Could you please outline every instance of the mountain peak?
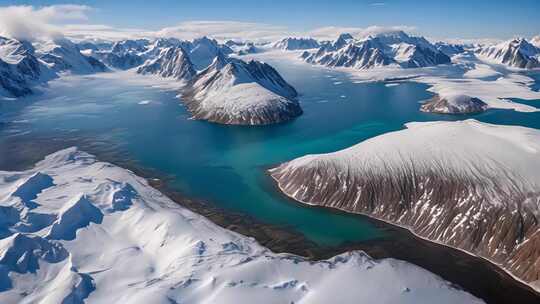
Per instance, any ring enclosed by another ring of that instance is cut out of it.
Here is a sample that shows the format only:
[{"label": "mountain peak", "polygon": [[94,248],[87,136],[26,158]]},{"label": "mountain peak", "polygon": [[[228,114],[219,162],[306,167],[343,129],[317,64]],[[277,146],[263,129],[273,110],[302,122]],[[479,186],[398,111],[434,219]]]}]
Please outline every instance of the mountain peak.
[{"label": "mountain peak", "polygon": [[342,33],[338,36],[337,40],[352,40],[355,38],[349,33]]}]

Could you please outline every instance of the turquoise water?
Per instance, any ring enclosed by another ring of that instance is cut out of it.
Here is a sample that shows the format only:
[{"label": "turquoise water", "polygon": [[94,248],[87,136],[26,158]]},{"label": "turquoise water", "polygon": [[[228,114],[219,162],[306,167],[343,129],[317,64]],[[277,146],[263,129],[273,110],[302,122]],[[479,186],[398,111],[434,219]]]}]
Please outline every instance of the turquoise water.
[{"label": "turquoise water", "polygon": [[172,186],[186,195],[204,199],[230,210],[244,213],[270,223],[290,226],[322,245],[336,245],[346,241],[356,241],[384,237],[384,233],[368,221],[359,217],[334,213],[325,210],[305,207],[290,201],[277,192],[264,170],[270,166],[305,154],[330,152],[345,148],[368,138],[391,131],[402,129],[405,121],[458,120],[472,117],[485,122],[528,126],[540,129],[540,113],[522,113],[505,110],[494,110],[474,116],[449,116],[423,113],[418,111],[420,101],[431,97],[424,84],[406,83],[387,88],[383,83],[360,84],[352,82],[344,73],[323,70],[305,65],[291,65],[286,62],[268,60],[301,94],[300,101],[305,113],[294,121],[280,125],[260,127],[244,127],[226,126],[191,120],[173,92],[141,84],[126,82],[121,77],[99,76],[78,77],[52,82],[44,94],[21,101],[0,103],[0,154],[7,150],[8,139],[16,138],[30,142],[36,137],[82,140],[100,142],[136,161],[143,166],[174,176]]}]

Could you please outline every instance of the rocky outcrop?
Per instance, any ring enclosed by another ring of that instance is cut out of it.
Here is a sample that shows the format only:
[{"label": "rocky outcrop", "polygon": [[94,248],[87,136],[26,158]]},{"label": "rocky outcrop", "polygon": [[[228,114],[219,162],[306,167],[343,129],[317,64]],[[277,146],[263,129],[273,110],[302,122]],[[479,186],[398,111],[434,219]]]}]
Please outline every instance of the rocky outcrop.
[{"label": "rocky outcrop", "polygon": [[489,125],[472,120],[460,122],[440,122],[407,124],[409,129],[382,135],[341,151],[328,154],[305,156],[283,164],[269,171],[283,193],[303,203],[340,209],[345,211],[364,214],[405,227],[424,238],[451,246],[487,258],[526,282],[531,283],[540,280],[540,251],[538,246],[540,230],[540,131],[519,127]]},{"label": "rocky outcrop", "polygon": [[445,114],[466,114],[477,113],[485,111],[489,107],[486,103],[477,98],[464,95],[456,94],[458,95],[449,95],[444,97],[437,95],[428,100],[421,105],[420,110],[424,112],[436,113]]},{"label": "rocky outcrop", "polygon": [[256,61],[245,62],[237,59],[226,58],[222,55],[216,57],[210,66],[199,74],[190,82],[185,91],[182,99],[194,118],[225,124],[252,125],[262,125],[283,122],[294,118],[300,115],[302,111],[296,98],[297,94],[296,90],[291,86],[268,64]]}]

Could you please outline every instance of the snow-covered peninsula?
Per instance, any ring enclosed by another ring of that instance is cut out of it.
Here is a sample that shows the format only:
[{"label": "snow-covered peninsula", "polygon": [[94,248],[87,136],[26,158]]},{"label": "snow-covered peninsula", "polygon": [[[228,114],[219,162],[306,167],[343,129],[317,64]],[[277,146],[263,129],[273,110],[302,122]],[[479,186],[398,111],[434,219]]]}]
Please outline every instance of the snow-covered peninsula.
[{"label": "snow-covered peninsula", "polygon": [[445,244],[491,260],[525,282],[538,288],[540,253],[537,246],[540,235],[540,226],[537,219],[540,214],[540,131],[522,127],[493,125],[471,120],[453,122],[437,122],[409,123],[406,130],[389,133],[370,139],[344,150],[329,154],[309,155],[290,161],[269,171],[285,195],[304,203],[340,209],[345,211],[364,214],[402,226],[427,239]]}]

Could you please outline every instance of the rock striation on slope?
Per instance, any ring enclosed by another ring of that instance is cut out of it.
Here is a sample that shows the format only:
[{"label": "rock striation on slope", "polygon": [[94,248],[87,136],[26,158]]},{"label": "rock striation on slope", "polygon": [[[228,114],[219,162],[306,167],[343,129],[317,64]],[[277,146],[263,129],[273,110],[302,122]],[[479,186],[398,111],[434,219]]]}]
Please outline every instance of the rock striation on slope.
[{"label": "rock striation on slope", "polygon": [[229,58],[219,55],[208,68],[197,75],[188,85],[183,95],[182,99],[195,119],[200,119],[223,124],[250,125],[261,125],[284,122],[292,119],[302,114],[302,110],[296,98],[297,94],[296,90],[283,79],[276,70],[269,65],[258,61],[245,62],[238,59]]},{"label": "rock striation on slope", "polygon": [[456,122],[432,122],[407,124],[407,129],[378,136],[344,150],[329,154],[309,155],[290,161],[269,171],[285,194],[298,201],[308,204],[340,209],[345,211],[364,214],[405,227],[421,237],[467,251],[492,261],[527,283],[537,287],[540,279],[540,252],[537,245],[540,240],[540,131],[521,127],[491,125],[472,120]]}]

